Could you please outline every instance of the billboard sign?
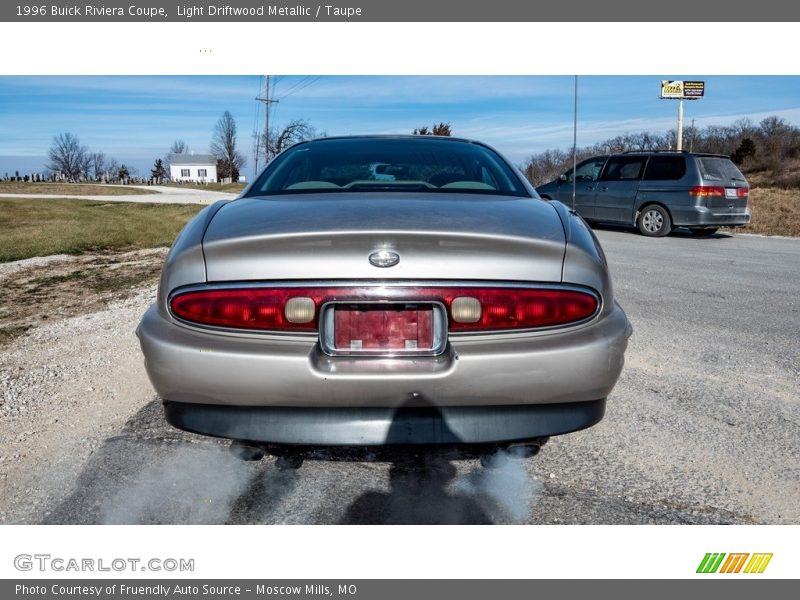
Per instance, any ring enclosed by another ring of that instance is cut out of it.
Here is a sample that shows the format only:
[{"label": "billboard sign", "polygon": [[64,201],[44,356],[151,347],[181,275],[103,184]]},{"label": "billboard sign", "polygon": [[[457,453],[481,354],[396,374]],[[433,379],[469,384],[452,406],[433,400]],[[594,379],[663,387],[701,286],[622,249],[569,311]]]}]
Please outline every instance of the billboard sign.
[{"label": "billboard sign", "polygon": [[704,96],[704,81],[688,81],[662,80],[661,85],[661,93],[660,98],[665,99],[698,99]]}]

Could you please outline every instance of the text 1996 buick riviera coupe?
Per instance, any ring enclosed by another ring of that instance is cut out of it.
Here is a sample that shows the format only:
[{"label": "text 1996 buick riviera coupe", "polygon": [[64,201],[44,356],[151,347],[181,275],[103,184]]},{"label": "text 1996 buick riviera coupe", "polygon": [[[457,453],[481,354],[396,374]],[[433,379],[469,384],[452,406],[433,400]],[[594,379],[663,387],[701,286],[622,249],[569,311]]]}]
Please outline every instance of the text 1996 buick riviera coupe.
[{"label": "text 1996 buick riviera coupe", "polygon": [[603,418],[606,398],[618,379],[631,329],[623,310],[615,303],[605,258],[599,243],[582,219],[559,202],[544,202],[509,162],[486,145],[462,139],[422,136],[324,138],[295,145],[275,158],[238,200],[213,203],[196,216],[178,236],[164,265],[157,302],[144,315],[138,331],[149,377],[163,402],[167,421],[180,429],[228,439],[276,453],[313,447],[452,445],[471,448],[536,447],[544,437],[587,428]]}]

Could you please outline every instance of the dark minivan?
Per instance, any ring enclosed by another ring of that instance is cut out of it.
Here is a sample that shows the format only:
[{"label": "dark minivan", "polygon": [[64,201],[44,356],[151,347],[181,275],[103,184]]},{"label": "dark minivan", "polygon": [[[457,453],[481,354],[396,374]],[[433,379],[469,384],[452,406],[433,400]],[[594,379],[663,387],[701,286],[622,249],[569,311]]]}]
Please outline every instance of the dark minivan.
[{"label": "dark minivan", "polygon": [[[657,237],[665,236],[675,227],[688,227],[692,234],[701,236],[714,234],[720,226],[739,227],[750,224],[751,212],[748,206],[749,186],[745,178],[729,157],[724,155],[682,152],[629,152],[621,154],[593,157],[578,164],[575,171],[575,210],[588,221],[618,223],[636,226],[643,235]],[[559,200],[571,207],[573,190],[572,169],[557,179],[538,187],[537,191],[543,199]]]}]

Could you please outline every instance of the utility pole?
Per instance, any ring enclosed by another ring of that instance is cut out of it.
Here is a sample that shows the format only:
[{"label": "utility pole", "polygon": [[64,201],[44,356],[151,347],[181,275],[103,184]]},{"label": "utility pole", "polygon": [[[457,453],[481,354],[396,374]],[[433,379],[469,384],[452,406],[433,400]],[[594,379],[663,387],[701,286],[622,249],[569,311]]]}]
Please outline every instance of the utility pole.
[{"label": "utility pole", "polygon": [[[265,75],[265,84],[264,97],[257,97],[256,100],[264,103],[265,108],[264,153],[264,160],[265,166],[269,161],[269,131],[270,111],[271,105],[280,101],[270,98],[270,75]],[[256,139],[255,168],[255,175],[258,176],[259,151],[260,145],[260,140]]]},{"label": "utility pole", "polygon": [[574,84],[574,111],[573,134],[573,151],[572,190],[572,209],[575,210],[576,196],[576,174],[577,152],[577,136],[578,96],[578,75],[575,75]]}]

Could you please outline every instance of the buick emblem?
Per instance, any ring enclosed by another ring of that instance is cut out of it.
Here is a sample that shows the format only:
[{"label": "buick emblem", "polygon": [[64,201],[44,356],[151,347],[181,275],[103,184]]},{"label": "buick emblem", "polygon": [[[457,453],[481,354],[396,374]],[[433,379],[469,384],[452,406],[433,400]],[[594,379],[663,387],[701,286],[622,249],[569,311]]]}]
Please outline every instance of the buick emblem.
[{"label": "buick emblem", "polygon": [[401,257],[395,252],[387,250],[378,250],[369,255],[369,261],[373,266],[381,268],[391,267],[397,264]]}]

